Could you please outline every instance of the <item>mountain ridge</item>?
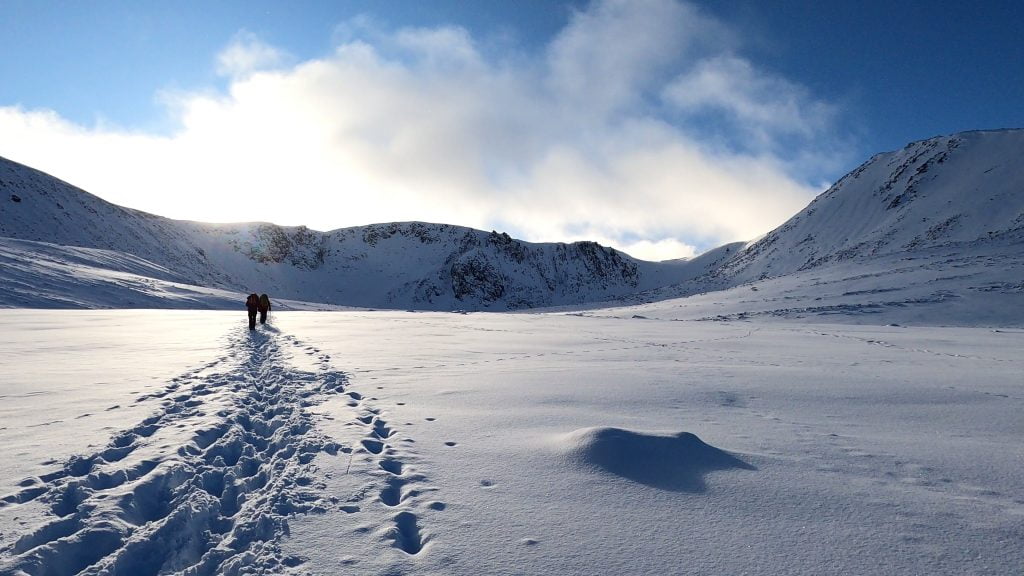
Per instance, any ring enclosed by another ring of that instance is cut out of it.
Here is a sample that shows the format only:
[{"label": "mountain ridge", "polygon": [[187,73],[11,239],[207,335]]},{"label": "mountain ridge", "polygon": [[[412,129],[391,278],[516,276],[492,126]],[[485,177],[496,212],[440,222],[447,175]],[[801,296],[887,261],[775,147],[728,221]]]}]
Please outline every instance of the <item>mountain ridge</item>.
[{"label": "mountain ridge", "polygon": [[[918,320],[968,322],[974,309],[988,322],[1023,323],[1024,260],[1024,129],[968,132],[913,142],[901,149],[872,156],[780,226],[754,241],[729,243],[684,261],[645,262],[592,242],[530,244],[496,231],[487,232],[454,225],[417,222],[380,223],[322,232],[267,223],[208,224],[168,219],[115,205],[30,168],[0,159],[0,237],[51,243],[43,250],[51,260],[61,244],[114,252],[102,254],[69,249],[68,261],[95,270],[144,270],[158,281],[197,287],[173,305],[184,305],[206,289],[230,292],[266,291],[282,299],[358,307],[436,310],[508,310],[625,305],[685,298],[673,307],[684,310],[702,294],[716,294],[717,302],[695,318],[742,318],[754,313],[790,317],[889,314],[900,307],[928,312],[894,315]],[[6,243],[3,254],[23,270],[18,282],[31,282],[31,245]],[[144,262],[115,262],[120,251]],[[14,304],[32,305],[29,289]],[[55,278],[76,272],[47,269]],[[160,292],[173,295],[183,290],[178,285]],[[112,295],[98,305],[118,305]],[[89,306],[89,297],[83,295],[78,305]],[[222,294],[210,301],[224,303]]]},{"label": "mountain ridge", "polygon": [[681,275],[681,263],[647,263],[593,242],[559,243],[528,243],[494,231],[490,233],[456,225],[409,222],[374,224],[321,232],[302,226],[281,226],[266,222],[215,224],[170,219],[115,205],[39,171],[4,159],[0,162],[0,203],[0,236],[74,247],[117,251],[141,258],[166,271],[157,279],[243,292],[266,291],[287,298],[339,305],[395,308],[508,310],[604,300],[672,283]]},{"label": "mountain ridge", "polygon": [[[1024,234],[1024,172],[1012,162],[1024,154],[1024,130],[1001,130],[997,131],[974,131],[913,142],[900,150],[875,155],[814,199],[807,207],[774,230],[752,244],[713,273],[717,277],[728,277],[732,283],[782,275],[850,259],[862,259],[886,253],[909,252],[957,241],[970,242],[983,237]],[[988,198],[984,206],[970,202],[969,193],[985,186]],[[919,217],[921,222],[907,221]]]},{"label": "mountain ridge", "polygon": [[1024,130],[971,131],[914,142],[899,150],[877,154],[838,181],[785,223],[755,241],[716,248],[719,259],[688,282],[631,297],[630,304],[653,303],[630,313],[668,319],[728,320],[760,317],[861,322],[889,322],[940,325],[1024,326],[1024,163]]}]

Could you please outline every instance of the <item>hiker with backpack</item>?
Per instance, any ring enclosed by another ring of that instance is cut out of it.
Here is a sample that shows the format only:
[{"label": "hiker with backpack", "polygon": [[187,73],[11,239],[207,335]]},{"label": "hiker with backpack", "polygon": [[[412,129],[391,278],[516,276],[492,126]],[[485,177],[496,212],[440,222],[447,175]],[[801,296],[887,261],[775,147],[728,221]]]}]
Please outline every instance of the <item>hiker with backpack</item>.
[{"label": "hiker with backpack", "polygon": [[255,330],[256,316],[259,306],[259,298],[254,292],[246,298],[246,306],[248,315],[249,329],[251,330]]},{"label": "hiker with backpack", "polygon": [[260,324],[265,324],[267,319],[267,315],[271,309],[271,304],[268,296],[265,292],[259,296],[258,305],[258,310],[260,314]]}]

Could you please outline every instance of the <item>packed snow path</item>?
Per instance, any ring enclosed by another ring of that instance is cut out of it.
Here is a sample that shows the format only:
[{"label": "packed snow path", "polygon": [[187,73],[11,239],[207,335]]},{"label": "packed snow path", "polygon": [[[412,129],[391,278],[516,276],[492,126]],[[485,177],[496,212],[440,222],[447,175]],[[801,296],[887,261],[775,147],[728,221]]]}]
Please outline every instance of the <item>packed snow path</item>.
[{"label": "packed snow path", "polygon": [[[288,518],[296,514],[322,512],[331,506],[353,511],[359,506],[326,497],[323,484],[315,481],[313,458],[320,453],[351,456],[352,449],[373,455],[386,478],[379,496],[382,502],[397,511],[387,535],[407,554],[417,554],[425,544],[413,513],[397,509],[407,496],[402,487],[417,479],[404,474],[402,461],[391,454],[387,442],[394,433],[381,415],[356,392],[345,392],[346,375],[331,369],[329,356],[265,325],[256,332],[237,330],[224,356],[173,379],[163,390],[137,400],[161,399],[159,412],[113,435],[108,445],[94,453],[72,457],[48,474],[22,481],[21,490],[0,499],[2,508],[36,501],[48,507],[52,520],[18,539],[0,559],[0,573],[53,574],[118,574],[133,575],[179,573],[192,575],[288,572],[302,563],[301,558],[283,555],[277,544],[288,531]],[[341,446],[317,430],[310,408],[336,394],[344,394],[355,416],[352,423],[365,429],[365,437],[355,446]],[[300,371],[288,366],[287,356],[296,352],[315,355],[316,372]]]}]

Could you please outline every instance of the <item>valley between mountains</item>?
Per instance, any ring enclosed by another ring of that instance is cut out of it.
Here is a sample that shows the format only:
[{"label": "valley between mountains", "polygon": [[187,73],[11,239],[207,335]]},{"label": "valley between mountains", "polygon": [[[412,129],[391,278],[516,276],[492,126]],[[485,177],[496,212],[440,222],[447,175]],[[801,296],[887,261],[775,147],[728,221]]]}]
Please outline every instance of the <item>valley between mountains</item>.
[{"label": "valley between mountains", "polygon": [[[723,245],[689,260],[648,263],[594,243],[527,243],[503,233],[421,222],[385,223],[323,232],[264,223],[213,224],[173,220],[115,205],[28,167],[0,159],[0,520],[0,575],[260,575],[865,574],[1018,574],[1024,564],[1024,490],[1019,479],[1024,445],[1024,130],[966,132],[927,140],[872,157],[766,236]],[[248,330],[242,302],[251,291],[269,292],[274,303],[269,322]]]},{"label": "valley between mountains", "polygon": [[566,306],[585,307],[673,301],[685,309],[693,295],[719,294],[721,316],[762,315],[790,318],[825,317],[878,322],[891,313],[896,321],[1019,326],[1024,320],[1019,304],[1024,274],[1024,176],[1019,159],[1024,153],[1024,130],[966,132],[912,143],[902,150],[876,155],[815,199],[808,207],[763,237],[724,245],[686,261],[645,262],[598,243],[527,243],[497,231],[486,232],[451,225],[414,222],[378,224],[323,232],[266,223],[212,224],[172,220],[116,206],[40,172],[6,161],[0,162],[0,276],[4,306],[55,308],[236,308],[239,293],[268,292],[286,309],[349,307],[409,310],[508,311]]}]

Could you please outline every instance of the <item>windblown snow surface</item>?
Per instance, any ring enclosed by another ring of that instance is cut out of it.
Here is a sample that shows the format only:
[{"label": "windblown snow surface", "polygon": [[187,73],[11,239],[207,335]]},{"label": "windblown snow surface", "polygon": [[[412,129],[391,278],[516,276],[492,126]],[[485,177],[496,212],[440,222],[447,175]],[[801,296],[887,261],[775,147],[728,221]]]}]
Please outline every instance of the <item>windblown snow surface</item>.
[{"label": "windblown snow surface", "polygon": [[0,319],[0,423],[0,574],[1017,574],[1024,565],[1023,419],[1024,332],[1015,329],[886,327],[756,321],[693,322],[553,314],[459,314],[383,312],[278,312],[251,334],[239,312],[8,310]]}]

